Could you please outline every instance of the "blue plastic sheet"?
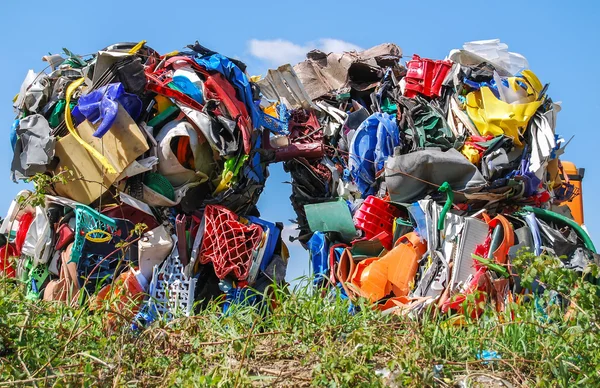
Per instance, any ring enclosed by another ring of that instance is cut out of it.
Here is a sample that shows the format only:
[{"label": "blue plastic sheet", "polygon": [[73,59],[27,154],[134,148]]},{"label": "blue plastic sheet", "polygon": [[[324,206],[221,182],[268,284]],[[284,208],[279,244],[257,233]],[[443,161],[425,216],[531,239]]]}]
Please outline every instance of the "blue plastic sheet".
[{"label": "blue plastic sheet", "polygon": [[136,95],[125,92],[121,83],[113,83],[100,88],[80,97],[78,101],[78,105],[74,108],[72,113],[76,122],[81,122],[86,119],[95,124],[102,120],[102,122],[93,134],[94,137],[100,138],[111,128],[117,116],[119,102],[133,119],[137,120],[142,110],[142,102]]},{"label": "blue plastic sheet", "polygon": [[251,216],[245,217],[251,222],[259,225],[264,229],[269,229],[269,237],[262,261],[260,265],[260,270],[264,271],[270,263],[271,263],[280,234],[280,230],[275,224],[261,219],[257,217]]},{"label": "blue plastic sheet", "polygon": [[426,216],[424,212],[420,206],[418,202],[416,202],[407,207],[407,209],[412,219],[414,224],[416,224],[415,231],[421,239],[426,240],[428,239],[426,220]]},{"label": "blue plastic sheet", "polygon": [[349,160],[350,170],[355,180],[363,198],[375,194],[376,189],[374,184],[377,171],[379,171],[384,168],[385,162],[390,155],[393,155],[394,148],[400,145],[399,131],[395,121],[388,113],[375,113],[370,116],[360,125],[351,141],[350,148],[350,156]]},{"label": "blue plastic sheet", "polygon": [[16,129],[18,128],[20,121],[20,120],[16,119],[13,123],[10,130],[10,142],[13,152],[14,152],[16,146],[17,140],[17,136]]},{"label": "blue plastic sheet", "polygon": [[495,360],[502,359],[502,358],[498,353],[497,351],[489,350],[480,350],[482,351],[478,352],[476,356],[478,360],[483,360],[482,365],[486,365],[491,361]]},{"label": "blue plastic sheet", "polygon": [[344,247],[338,247],[334,249],[334,250],[335,259],[336,263],[339,263],[342,255],[345,249]]},{"label": "blue plastic sheet", "polygon": [[322,232],[315,232],[307,243],[308,248],[315,277],[314,282],[316,284],[320,284],[327,276],[329,270],[328,263],[328,245],[325,236]]},{"label": "blue plastic sheet", "polygon": [[202,90],[195,85],[191,80],[184,76],[176,76],[172,78],[172,83],[182,92],[201,104],[204,104],[204,100]]},{"label": "blue plastic sheet", "polygon": [[[493,79],[489,82],[482,82],[478,83],[467,78],[463,78],[463,83],[470,87],[471,89],[476,90],[480,90],[481,87],[489,87],[492,92],[496,98],[501,99],[500,95],[496,81]],[[507,78],[501,78],[503,86],[507,88],[510,87]],[[516,83],[524,89],[527,90],[527,86],[522,82],[520,81]]]},{"label": "blue plastic sheet", "polygon": [[253,290],[249,288],[232,288],[226,292],[225,302],[223,305],[222,310],[225,315],[228,315],[229,309],[233,304],[242,305],[252,306],[258,304],[262,297]]},{"label": "blue plastic sheet", "polygon": [[237,96],[240,101],[244,103],[249,110],[252,122],[255,127],[260,124],[260,118],[258,110],[253,101],[252,89],[249,81],[245,73],[229,59],[217,53],[209,56],[205,56],[200,58],[196,58],[196,62],[200,65],[211,71],[217,71],[225,76],[234,86],[237,90]]},{"label": "blue plastic sheet", "polygon": [[[263,173],[261,162],[261,158],[260,153],[256,152],[252,158],[251,163],[244,167],[244,175],[250,179],[254,180],[256,182],[261,183],[265,183],[266,179]],[[261,149],[262,139],[259,135],[256,140],[254,145],[254,149]]]}]

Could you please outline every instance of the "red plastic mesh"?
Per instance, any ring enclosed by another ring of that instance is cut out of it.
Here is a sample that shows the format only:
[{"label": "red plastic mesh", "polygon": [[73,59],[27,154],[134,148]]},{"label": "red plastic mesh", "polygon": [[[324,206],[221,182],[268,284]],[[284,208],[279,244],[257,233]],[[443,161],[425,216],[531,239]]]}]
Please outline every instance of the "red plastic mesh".
[{"label": "red plastic mesh", "polygon": [[205,209],[205,230],[200,253],[200,263],[205,264],[212,261],[217,277],[221,279],[232,272],[239,281],[247,278],[251,263],[253,251],[261,240],[262,230],[260,226],[255,224],[245,225],[238,221],[239,217],[234,213],[224,207],[216,205],[208,205]]}]

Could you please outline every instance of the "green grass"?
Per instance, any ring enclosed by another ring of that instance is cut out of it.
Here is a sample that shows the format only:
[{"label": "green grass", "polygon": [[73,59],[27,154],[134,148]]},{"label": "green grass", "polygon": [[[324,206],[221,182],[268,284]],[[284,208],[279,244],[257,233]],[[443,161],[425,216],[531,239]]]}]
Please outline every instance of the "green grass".
[{"label": "green grass", "polygon": [[[556,305],[542,312],[532,304],[510,305],[510,311],[500,314],[488,311],[477,320],[468,320],[467,325],[455,325],[449,317],[426,314],[420,320],[392,315],[385,316],[361,302],[358,314],[350,315],[346,301],[324,298],[303,285],[292,293],[284,289],[275,289],[274,295],[277,305],[267,314],[255,308],[234,306],[230,315],[223,316],[216,302],[197,315],[189,318],[178,318],[168,323],[158,322],[140,334],[134,335],[126,325],[116,331],[109,331],[104,324],[105,312],[90,312],[85,308],[74,309],[61,304],[22,300],[22,285],[5,279],[0,281],[0,386],[23,385],[52,386],[309,386],[452,386],[461,382],[466,386],[500,387],[507,383],[517,386],[598,386],[600,382],[600,336],[595,311],[598,306],[593,298],[567,322]],[[502,359],[488,362],[476,358],[481,350],[496,350]]]}]

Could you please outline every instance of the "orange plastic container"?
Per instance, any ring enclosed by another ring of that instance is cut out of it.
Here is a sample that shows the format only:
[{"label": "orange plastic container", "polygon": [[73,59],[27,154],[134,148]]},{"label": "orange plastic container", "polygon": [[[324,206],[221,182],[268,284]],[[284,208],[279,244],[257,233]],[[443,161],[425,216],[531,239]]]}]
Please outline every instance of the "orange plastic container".
[{"label": "orange plastic container", "polygon": [[[117,278],[113,284],[108,284],[102,288],[96,297],[91,300],[91,310],[100,309],[105,301],[109,301],[113,310],[118,311],[121,315],[130,319],[137,313],[142,303],[145,294],[145,290],[140,284],[133,269],[123,273]],[[110,326],[114,326],[118,317],[110,311],[107,315],[107,321]]]},{"label": "orange plastic container", "polygon": [[392,291],[392,286],[388,279],[388,262],[382,258],[374,258],[377,259],[369,263],[366,263],[370,258],[358,264],[357,268],[363,263],[365,262],[365,267],[360,274],[360,287],[361,295],[373,302],[375,302],[381,299],[387,295]]},{"label": "orange plastic container", "polygon": [[561,161],[565,173],[568,177],[570,183],[575,187],[576,193],[573,199],[566,203],[570,210],[575,221],[581,226],[584,222],[583,202],[582,181],[585,173],[585,169],[576,167],[574,163],[566,161]]},{"label": "orange plastic container", "polygon": [[421,241],[419,237],[414,231],[401,237],[393,249],[380,258],[369,258],[357,264],[351,279],[352,283],[360,292],[363,297],[367,298],[372,302],[378,301],[392,292],[396,297],[409,295],[410,289],[410,285],[416,275],[419,261],[427,249],[426,243]]},{"label": "orange plastic container", "polygon": [[349,248],[346,248],[342,254],[339,262],[337,266],[337,270],[336,275],[337,279],[341,284],[347,295],[351,298],[355,296],[352,290],[348,287],[348,283],[351,282],[351,277],[355,270],[355,263]]},{"label": "orange plastic container", "polygon": [[418,267],[418,263],[427,249],[427,244],[421,240],[415,232],[411,232],[401,237],[398,241],[396,247],[386,254],[382,259],[388,263],[388,279],[392,285],[392,289],[395,296],[406,296],[410,291],[410,283],[414,280]]},{"label": "orange plastic container", "polygon": [[[375,262],[380,259],[377,256],[372,258],[368,258],[357,263],[356,264],[354,270],[350,276],[349,282],[353,289],[362,296],[368,297],[369,293],[362,290],[363,277],[363,273],[369,265],[370,266],[373,262]],[[370,290],[374,290],[374,287],[371,287]]]},{"label": "orange plastic container", "polygon": [[509,249],[514,245],[514,232],[512,224],[502,215],[498,215],[488,223],[488,224],[492,231],[499,224],[501,224],[503,229],[503,238],[502,242],[493,253],[492,257],[494,258],[496,262],[502,264],[506,264]]}]

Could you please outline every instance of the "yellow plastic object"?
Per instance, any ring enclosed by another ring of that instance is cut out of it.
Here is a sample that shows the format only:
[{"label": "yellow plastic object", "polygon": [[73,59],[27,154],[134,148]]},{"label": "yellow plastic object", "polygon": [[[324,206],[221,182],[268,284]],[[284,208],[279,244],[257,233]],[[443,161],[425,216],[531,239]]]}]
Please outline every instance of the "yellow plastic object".
[{"label": "yellow plastic object", "polygon": [[[95,229],[90,231],[86,233],[85,238],[90,241],[96,243],[103,243],[108,242],[112,239],[112,235],[109,233],[103,230],[99,229]],[[103,237],[97,237],[97,235],[103,235]]]},{"label": "yellow plastic object", "polygon": [[478,164],[480,160],[480,154],[478,150],[474,147],[470,145],[466,145],[462,148],[461,153],[473,164]]},{"label": "yellow plastic object", "polygon": [[135,45],[128,53],[128,54],[133,55],[137,53],[147,42],[146,40],[142,40],[142,41]]},{"label": "yellow plastic object", "polygon": [[523,134],[529,121],[543,102],[537,99],[542,88],[541,83],[535,74],[529,70],[522,71],[522,77],[514,77],[508,78],[510,88],[517,90],[522,87],[517,83],[525,84],[527,87],[527,97],[522,99],[521,103],[507,103],[497,98],[489,87],[482,87],[480,90],[469,93],[466,97],[466,109],[469,116],[477,128],[480,134],[484,136],[489,135],[498,136],[503,134],[512,138],[516,146],[522,146],[519,136]]},{"label": "yellow plastic object", "polygon": [[229,187],[230,183],[233,178],[233,172],[231,171],[224,171],[224,175],[221,180],[214,192],[213,195],[215,195],[223,191]]},{"label": "yellow plastic object", "polygon": [[565,173],[569,179],[569,183],[571,183],[575,188],[576,194],[572,200],[566,203],[570,210],[574,220],[580,225],[584,224],[583,202],[582,181],[583,177],[579,170],[574,163],[566,161],[561,161]]},{"label": "yellow plastic object", "polygon": [[267,107],[263,109],[263,112],[268,115],[275,118],[279,118],[279,116],[277,110],[277,103],[273,103]]},{"label": "yellow plastic object", "polygon": [[289,250],[286,244],[282,241],[281,244],[281,256],[284,262],[288,262],[290,256],[289,251]]},{"label": "yellow plastic object", "polygon": [[221,192],[230,187],[233,180],[239,173],[240,169],[247,160],[249,155],[245,155],[238,159],[230,159],[225,162],[225,166],[222,175],[221,180],[214,192],[213,195],[215,195]]},{"label": "yellow plastic object", "polygon": [[[87,151],[99,161],[109,174],[115,174],[117,173],[115,169],[111,163],[101,154],[94,148],[83,140],[81,138],[78,134],[74,127],[71,115],[71,109],[65,109],[65,121],[67,128],[72,136],[76,139],[78,143],[82,145]],[[71,100],[71,98],[76,89],[84,82],[84,78],[81,78],[75,81],[74,81],[67,87],[66,96],[66,107],[69,107]]]},{"label": "yellow plastic object", "polygon": [[164,96],[160,95],[157,95],[153,98],[156,102],[156,107],[159,114],[171,106],[174,105],[170,99]]},{"label": "yellow plastic object", "polygon": [[[526,80],[528,84],[533,90],[536,94],[536,99],[538,96],[539,92],[541,92],[543,88],[543,85],[539,79],[535,74],[533,71],[527,69],[521,72],[522,78]],[[516,76],[514,79],[516,80]]]},{"label": "yellow plastic object", "polygon": [[260,76],[262,75],[255,75],[250,77],[250,81],[255,83],[260,81],[262,77]]}]

